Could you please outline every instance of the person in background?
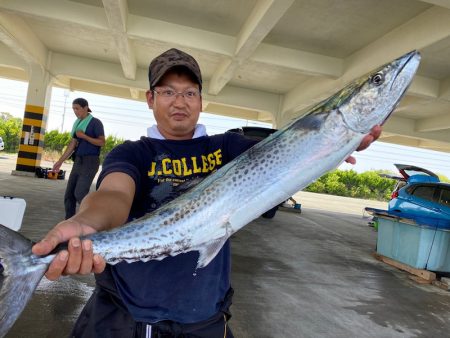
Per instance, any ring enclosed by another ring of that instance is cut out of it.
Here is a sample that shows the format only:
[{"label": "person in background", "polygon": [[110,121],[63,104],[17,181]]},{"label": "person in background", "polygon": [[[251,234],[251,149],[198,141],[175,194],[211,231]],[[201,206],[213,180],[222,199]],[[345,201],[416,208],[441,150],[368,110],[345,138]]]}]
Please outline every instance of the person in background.
[{"label": "person in background", "polygon": [[[63,274],[96,274],[96,289],[80,315],[70,336],[77,338],[134,338],[181,337],[214,338],[233,337],[228,322],[233,291],[230,280],[231,262],[230,244],[229,239],[212,261],[206,267],[196,270],[198,252],[193,251],[156,261],[127,263],[123,262],[113,265],[106,265],[102,257],[93,253],[91,240],[80,240],[80,236],[121,226],[126,222],[145,215],[177,197],[180,193],[175,186],[184,181],[207,176],[232,160],[257,142],[234,132],[209,136],[198,121],[202,106],[202,78],[198,64],[193,57],[177,49],[170,49],[153,59],[149,67],[149,89],[146,94],[148,106],[153,111],[157,124],[148,130],[148,136],[133,142],[128,141],[112,150],[105,160],[97,184],[97,191],[89,193],[82,202],[78,214],[58,224],[38,243],[33,247],[33,254],[46,255],[59,243],[69,241],[68,250],[60,252],[52,262],[46,274],[48,279],[55,280]],[[380,134],[382,128],[376,127],[364,139],[358,150],[366,149]],[[183,163],[185,170],[177,170],[177,163]],[[198,165],[209,159],[214,159],[205,165]]]},{"label": "person in background", "polygon": [[64,161],[71,157],[74,161],[71,173],[69,177],[64,197],[65,215],[65,220],[75,215],[77,203],[81,203],[84,197],[89,193],[90,187],[99,168],[101,147],[105,144],[104,128],[101,121],[93,116],[87,100],[83,98],[78,98],[73,101],[72,106],[74,112],[77,118],[73,125],[71,133],[72,138],[65,151],[59,159],[54,165],[52,169],[55,172],[59,172],[61,166]]}]

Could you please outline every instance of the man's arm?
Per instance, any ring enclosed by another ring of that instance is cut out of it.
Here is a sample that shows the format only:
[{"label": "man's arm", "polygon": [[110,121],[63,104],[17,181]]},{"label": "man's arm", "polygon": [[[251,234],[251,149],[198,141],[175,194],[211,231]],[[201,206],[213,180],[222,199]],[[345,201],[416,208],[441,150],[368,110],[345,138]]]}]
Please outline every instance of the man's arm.
[{"label": "man's arm", "polygon": [[68,250],[64,250],[58,253],[47,270],[46,277],[51,280],[57,280],[61,275],[76,274],[101,273],[106,265],[104,260],[98,255],[93,255],[92,244],[90,240],[80,241],[79,237],[120,226],[126,222],[130,211],[136,189],[134,180],[125,173],[116,172],[107,175],[103,180],[98,190],[89,194],[83,199],[78,213],[71,218],[57,224],[41,241],[34,245],[32,250],[35,255],[45,255],[52,251],[59,243],[69,241]]},{"label": "man's arm", "polygon": [[99,136],[95,138],[87,135],[83,132],[83,131],[79,130],[75,133],[78,138],[83,139],[96,146],[97,146],[101,147],[105,145],[105,136]]},{"label": "man's arm", "polygon": [[76,147],[78,142],[77,139],[73,138],[72,138],[67,147],[65,151],[60,158],[53,166],[52,170],[58,172],[63,162],[71,156]]}]

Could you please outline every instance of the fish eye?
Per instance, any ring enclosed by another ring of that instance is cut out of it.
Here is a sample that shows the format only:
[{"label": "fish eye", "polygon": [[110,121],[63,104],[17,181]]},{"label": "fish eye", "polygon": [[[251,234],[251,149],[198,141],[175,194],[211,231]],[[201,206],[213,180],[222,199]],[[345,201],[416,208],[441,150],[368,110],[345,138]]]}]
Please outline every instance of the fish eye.
[{"label": "fish eye", "polygon": [[378,86],[382,84],[384,81],[384,77],[382,73],[376,73],[371,79],[371,83],[372,83]]}]

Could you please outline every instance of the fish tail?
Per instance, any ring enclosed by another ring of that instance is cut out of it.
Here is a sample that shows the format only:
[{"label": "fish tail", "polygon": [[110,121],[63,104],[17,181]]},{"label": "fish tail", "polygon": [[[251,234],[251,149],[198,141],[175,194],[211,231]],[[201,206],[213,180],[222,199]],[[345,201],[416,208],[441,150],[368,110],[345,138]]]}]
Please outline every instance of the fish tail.
[{"label": "fish tail", "polygon": [[32,254],[31,249],[33,242],[16,232],[0,224],[0,338],[5,336],[25,307],[46,270],[48,265],[40,261],[38,257]]}]

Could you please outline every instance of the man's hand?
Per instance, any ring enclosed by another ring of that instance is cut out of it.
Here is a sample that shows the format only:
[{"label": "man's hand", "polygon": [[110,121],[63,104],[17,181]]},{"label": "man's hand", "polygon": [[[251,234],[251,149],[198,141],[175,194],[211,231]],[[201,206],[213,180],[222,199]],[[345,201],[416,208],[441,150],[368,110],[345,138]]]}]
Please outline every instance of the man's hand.
[{"label": "man's hand", "polygon": [[82,139],[84,139],[86,135],[83,131],[79,130],[77,130],[76,133],[77,138]]},{"label": "man's hand", "polygon": [[58,244],[68,241],[68,250],[63,250],[58,253],[51,263],[46,273],[46,277],[50,280],[56,280],[62,275],[98,273],[102,272],[105,268],[106,264],[103,258],[99,255],[93,255],[92,241],[88,240],[80,241],[80,236],[87,235],[96,232],[94,228],[80,223],[74,220],[69,219],[61,222],[54,227],[42,240],[33,246],[32,251],[35,255],[46,255],[52,251]]},{"label": "man's hand", "polygon": [[62,167],[62,162],[60,161],[58,161],[53,165],[52,170],[54,172],[59,172],[61,165]]},{"label": "man's hand", "polygon": [[[369,147],[371,143],[378,139],[381,134],[382,130],[381,126],[377,125],[371,129],[370,133],[365,136],[356,151],[361,151]],[[350,156],[344,161],[351,164],[356,164],[356,160],[353,156]]]}]

